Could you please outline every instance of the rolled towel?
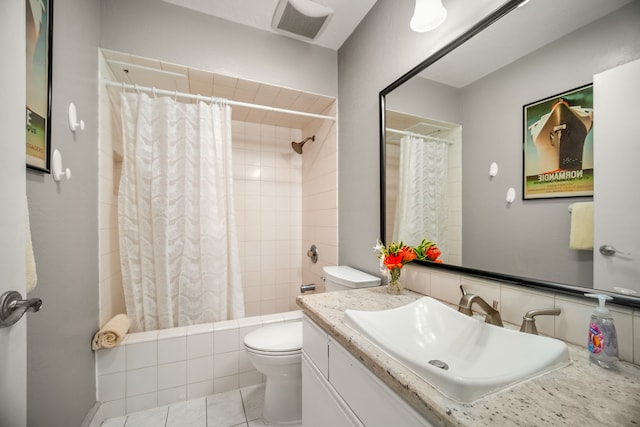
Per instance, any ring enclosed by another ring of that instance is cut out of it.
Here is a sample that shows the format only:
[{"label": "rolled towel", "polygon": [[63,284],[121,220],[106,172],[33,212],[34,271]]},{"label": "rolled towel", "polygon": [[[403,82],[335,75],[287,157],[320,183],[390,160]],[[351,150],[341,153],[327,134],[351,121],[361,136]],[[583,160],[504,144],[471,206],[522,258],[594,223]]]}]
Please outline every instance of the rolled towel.
[{"label": "rolled towel", "polygon": [[126,314],[118,314],[106,323],[95,335],[92,341],[92,349],[97,350],[101,348],[112,348],[119,344],[124,338],[129,330],[130,324],[129,320]]}]

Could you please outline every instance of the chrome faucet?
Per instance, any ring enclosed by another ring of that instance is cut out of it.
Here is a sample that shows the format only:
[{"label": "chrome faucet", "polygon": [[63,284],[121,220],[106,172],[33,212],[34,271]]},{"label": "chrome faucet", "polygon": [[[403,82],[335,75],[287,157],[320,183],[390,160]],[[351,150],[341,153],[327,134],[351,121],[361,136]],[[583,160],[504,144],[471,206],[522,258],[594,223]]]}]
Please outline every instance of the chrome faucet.
[{"label": "chrome faucet", "polygon": [[479,305],[484,311],[486,313],[485,322],[497,326],[503,327],[503,325],[500,314],[497,309],[497,304],[496,300],[493,307],[490,305],[478,295],[467,293],[461,284],[460,288],[462,292],[462,297],[459,302],[458,307],[458,311],[469,316],[473,316],[472,306],[475,304]]},{"label": "chrome faucet", "polygon": [[523,317],[523,321],[521,325],[520,331],[523,332],[538,335],[538,333],[535,321],[535,316],[542,315],[552,315],[557,316],[561,314],[561,308],[552,308],[550,309],[536,309],[528,311]]}]

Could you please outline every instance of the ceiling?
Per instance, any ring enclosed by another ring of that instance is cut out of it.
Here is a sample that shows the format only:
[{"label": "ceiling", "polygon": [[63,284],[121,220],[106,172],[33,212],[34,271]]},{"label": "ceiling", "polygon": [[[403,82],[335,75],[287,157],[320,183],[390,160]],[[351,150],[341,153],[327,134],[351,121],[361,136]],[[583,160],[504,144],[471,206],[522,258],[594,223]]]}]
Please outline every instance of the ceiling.
[{"label": "ceiling", "polygon": [[[565,0],[560,2],[548,0],[532,0],[491,25],[490,30],[481,32],[419,74],[422,77],[454,87],[461,88],[519,59],[561,37],[608,14],[633,0]],[[512,34],[521,35],[514,38]]]},{"label": "ceiling", "polygon": [[[326,110],[335,102],[334,98],[228,76],[161,61],[103,49],[103,53],[115,81],[152,88],[186,93],[208,97],[214,96],[231,100],[290,110],[326,115],[331,115]],[[261,110],[238,106],[233,106],[232,113],[234,120],[300,129],[304,129],[315,119],[303,116]]]},{"label": "ceiling", "polygon": [[[210,15],[229,21],[266,31],[273,32],[271,25],[274,13],[278,4],[278,0],[162,0],[168,3],[194,10],[198,12]],[[308,42],[313,44],[335,50],[339,49],[344,42],[351,34],[373,6],[377,0],[313,0],[319,4],[330,7],[334,12],[326,27],[315,40]]]}]

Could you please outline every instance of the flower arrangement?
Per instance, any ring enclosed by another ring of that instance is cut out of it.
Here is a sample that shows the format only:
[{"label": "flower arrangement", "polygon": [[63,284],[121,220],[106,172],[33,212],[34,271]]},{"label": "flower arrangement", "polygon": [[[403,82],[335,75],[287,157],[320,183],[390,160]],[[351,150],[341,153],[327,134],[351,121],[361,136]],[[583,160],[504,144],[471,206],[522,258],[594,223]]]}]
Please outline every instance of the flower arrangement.
[{"label": "flower arrangement", "polygon": [[389,287],[389,291],[395,293],[399,293],[402,288],[399,280],[402,267],[406,264],[416,259],[442,263],[439,259],[441,252],[435,243],[425,238],[420,244],[414,247],[406,245],[401,241],[399,243],[393,242],[385,247],[379,239],[374,248],[378,254],[380,261],[380,269],[383,274],[390,276]]}]

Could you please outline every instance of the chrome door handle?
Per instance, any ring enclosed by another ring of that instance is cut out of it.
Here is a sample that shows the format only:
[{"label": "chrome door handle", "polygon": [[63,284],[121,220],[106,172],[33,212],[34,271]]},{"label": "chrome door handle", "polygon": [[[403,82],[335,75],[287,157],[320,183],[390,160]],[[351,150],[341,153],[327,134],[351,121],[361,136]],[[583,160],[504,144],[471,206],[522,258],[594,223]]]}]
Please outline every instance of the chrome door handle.
[{"label": "chrome door handle", "polygon": [[630,253],[622,252],[618,250],[616,250],[614,246],[608,245],[602,245],[599,247],[599,251],[602,255],[607,256],[612,256],[616,254],[616,253],[622,255],[631,255]]},{"label": "chrome door handle", "polygon": [[40,310],[42,306],[42,300],[39,298],[23,299],[20,293],[16,291],[7,291],[0,296],[0,328],[8,327],[16,323],[28,311],[35,312]]}]

